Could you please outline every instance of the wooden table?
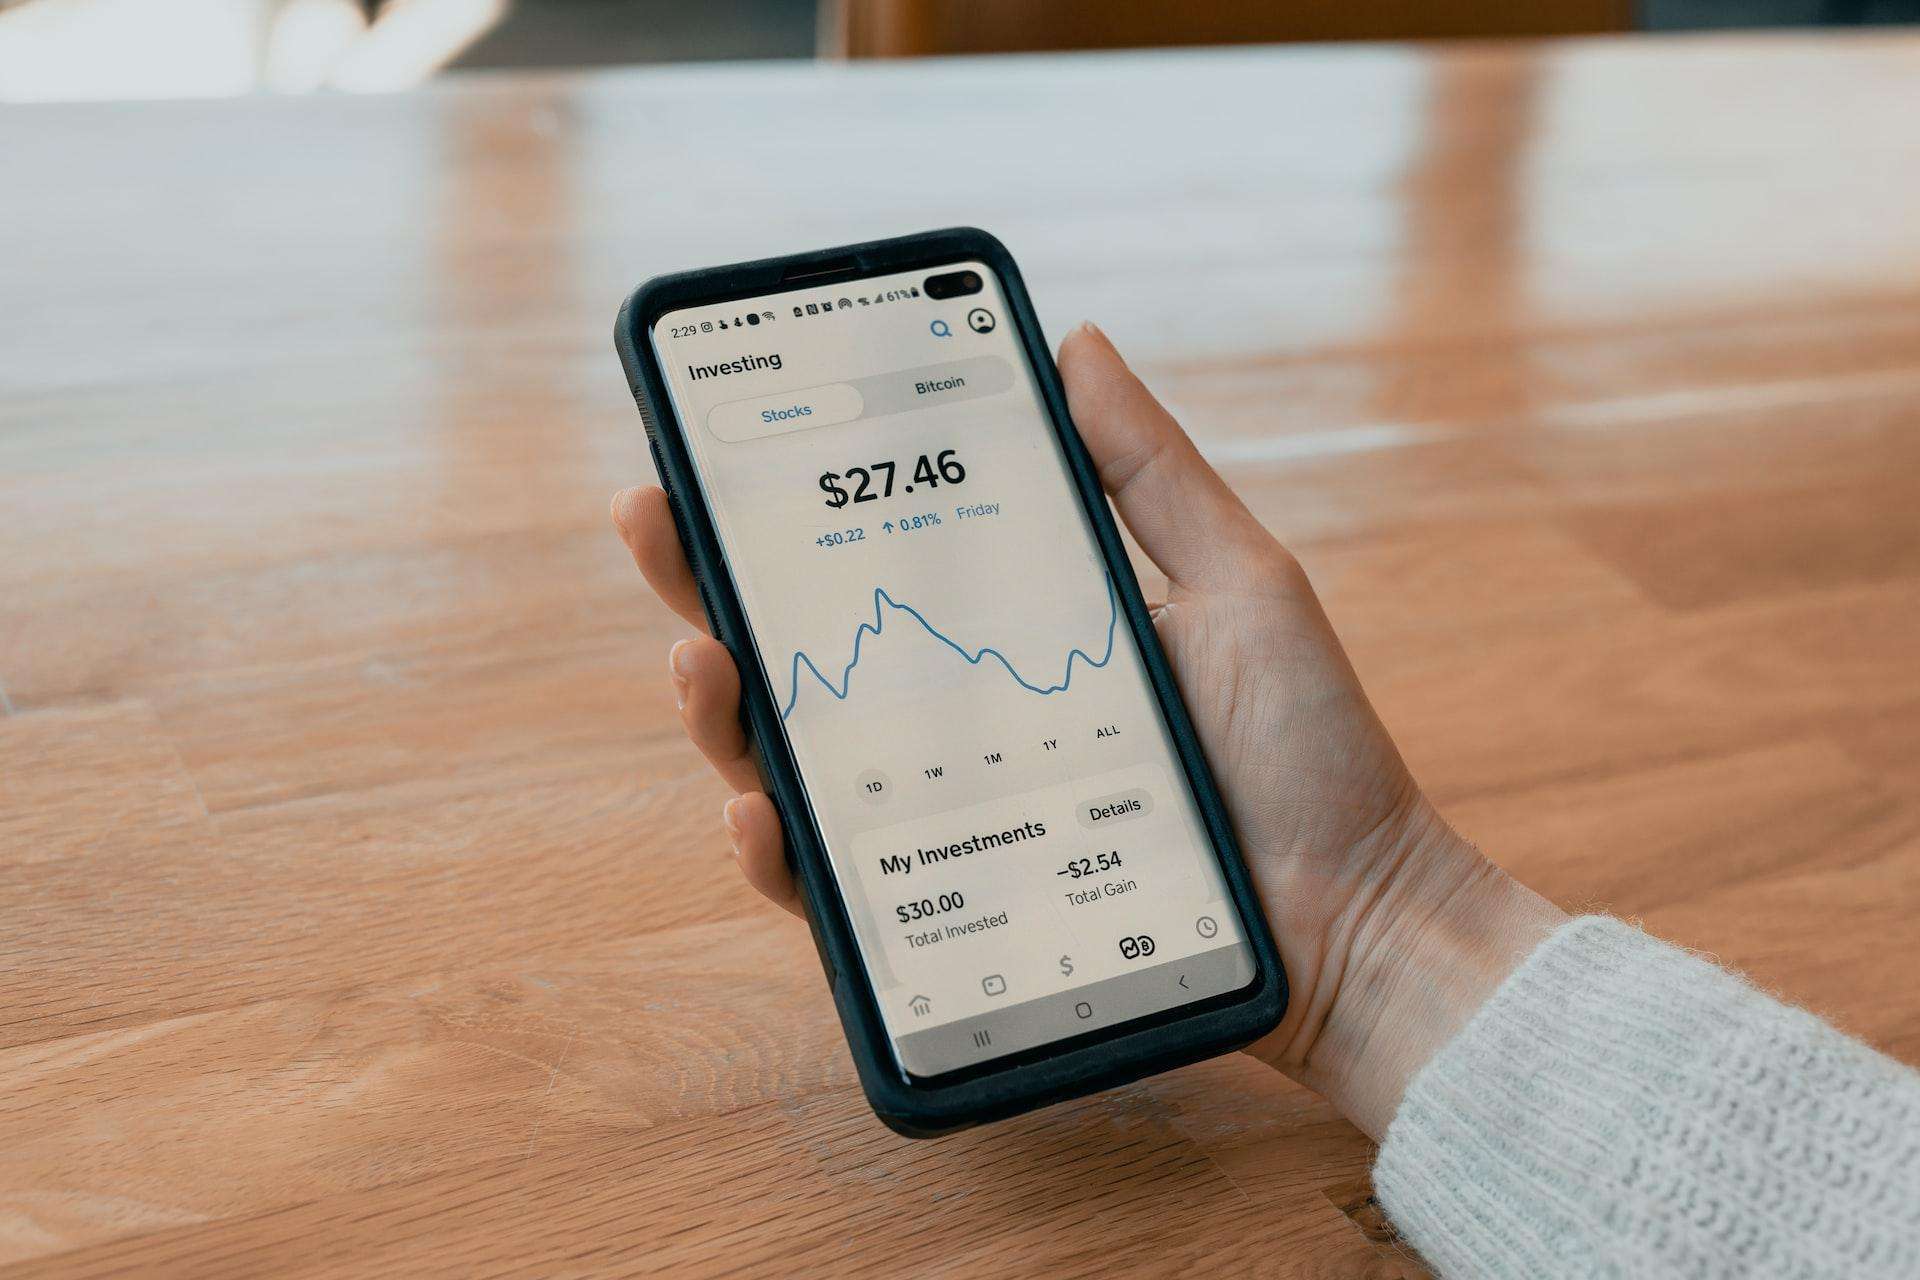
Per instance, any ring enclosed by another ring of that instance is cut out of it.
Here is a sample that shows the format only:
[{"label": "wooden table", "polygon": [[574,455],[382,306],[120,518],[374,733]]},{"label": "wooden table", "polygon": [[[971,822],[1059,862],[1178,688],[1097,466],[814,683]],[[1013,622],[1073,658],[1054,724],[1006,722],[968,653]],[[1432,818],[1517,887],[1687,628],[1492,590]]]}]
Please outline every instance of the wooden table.
[{"label": "wooden table", "polygon": [[680,626],[646,596],[605,519],[608,494],[651,473],[608,338],[618,300],[649,273],[965,221],[995,229],[1020,257],[1051,328],[1097,316],[1310,569],[1389,724],[1450,816],[1509,867],[1568,906],[1605,906],[1721,956],[1910,1061],[1920,1048],[1920,265],[1920,40],[1886,36],[1221,52],[849,67],[792,65],[459,80],[413,96],[6,109],[0,133],[0,1254],[15,1275],[409,1275],[797,1272],[1418,1274],[1365,1228],[1369,1144],[1314,1097],[1235,1057],[937,1144],[900,1141],[866,1113],[805,933],[739,884],[716,823],[722,793],[678,735],[662,661]]}]

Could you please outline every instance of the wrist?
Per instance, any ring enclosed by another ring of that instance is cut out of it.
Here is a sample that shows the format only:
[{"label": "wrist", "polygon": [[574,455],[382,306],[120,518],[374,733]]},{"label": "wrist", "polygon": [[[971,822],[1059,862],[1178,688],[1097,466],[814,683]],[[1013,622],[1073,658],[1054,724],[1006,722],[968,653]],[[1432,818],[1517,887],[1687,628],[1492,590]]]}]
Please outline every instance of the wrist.
[{"label": "wrist", "polygon": [[1530,952],[1568,916],[1512,878],[1451,829],[1424,798],[1415,795],[1395,821],[1380,829],[1374,849],[1355,851],[1360,864],[1380,869],[1329,932],[1328,949],[1310,995],[1309,1017],[1286,1043],[1259,1054],[1272,1064],[1327,1098],[1361,1129],[1379,1141],[1416,1073],[1458,1032]]}]

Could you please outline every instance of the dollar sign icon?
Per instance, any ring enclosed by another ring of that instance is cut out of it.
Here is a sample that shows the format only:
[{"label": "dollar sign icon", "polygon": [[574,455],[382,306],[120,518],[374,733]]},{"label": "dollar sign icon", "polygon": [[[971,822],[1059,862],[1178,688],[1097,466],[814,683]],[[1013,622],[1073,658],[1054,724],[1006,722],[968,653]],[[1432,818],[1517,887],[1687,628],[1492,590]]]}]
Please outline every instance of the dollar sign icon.
[{"label": "dollar sign icon", "polygon": [[828,506],[837,509],[846,505],[850,501],[847,492],[837,482],[839,478],[838,473],[826,472],[819,479],[818,483],[820,488],[829,495],[824,503]]},{"label": "dollar sign icon", "polygon": [[1063,955],[1059,961],[1059,965],[1060,971],[1063,976],[1071,976],[1075,970],[1070,955]]}]

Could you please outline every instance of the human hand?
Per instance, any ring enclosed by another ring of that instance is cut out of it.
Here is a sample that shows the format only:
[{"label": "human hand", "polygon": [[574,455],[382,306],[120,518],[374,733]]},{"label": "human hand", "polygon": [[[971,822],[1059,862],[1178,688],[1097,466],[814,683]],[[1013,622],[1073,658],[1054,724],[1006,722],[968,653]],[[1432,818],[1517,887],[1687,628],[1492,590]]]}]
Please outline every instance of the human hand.
[{"label": "human hand", "polygon": [[[1058,360],[1072,415],[1119,515],[1170,583],[1154,622],[1227,805],[1288,971],[1292,998],[1282,1024],[1248,1051],[1325,1095],[1364,1131],[1379,1139],[1414,1074],[1564,914],[1509,878],[1449,829],[1419,789],[1374,712],[1300,565],[1258,522],[1098,330],[1087,324],[1067,336]],[[801,911],[776,812],[761,787],[739,716],[740,678],[727,650],[707,634],[699,596],[662,491],[649,485],[615,495],[614,522],[654,592],[703,634],[674,645],[669,668],[687,734],[737,794],[722,817],[742,872],[757,890],[790,912]]]}]

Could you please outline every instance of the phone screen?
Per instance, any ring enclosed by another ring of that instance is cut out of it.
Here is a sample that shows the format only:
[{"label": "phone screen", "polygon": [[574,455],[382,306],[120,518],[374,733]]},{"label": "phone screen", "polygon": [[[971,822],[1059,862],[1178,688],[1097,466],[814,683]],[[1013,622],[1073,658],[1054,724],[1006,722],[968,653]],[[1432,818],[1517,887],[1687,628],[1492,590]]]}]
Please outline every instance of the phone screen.
[{"label": "phone screen", "polygon": [[[661,317],[651,332],[769,687],[900,1065],[913,1076],[936,1076],[1245,988],[1256,974],[1246,937],[995,275],[985,263],[971,262],[678,310]],[[978,274],[978,291],[936,301],[924,282],[960,270]]]}]

